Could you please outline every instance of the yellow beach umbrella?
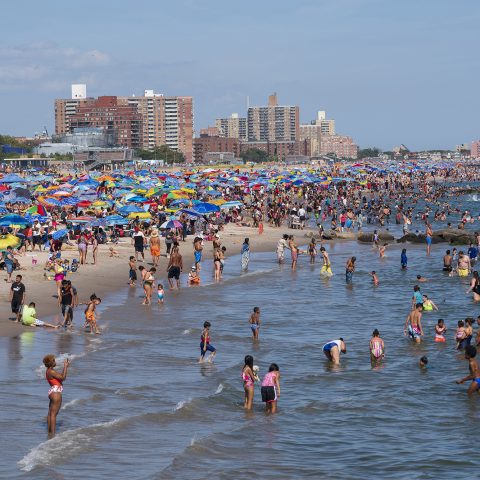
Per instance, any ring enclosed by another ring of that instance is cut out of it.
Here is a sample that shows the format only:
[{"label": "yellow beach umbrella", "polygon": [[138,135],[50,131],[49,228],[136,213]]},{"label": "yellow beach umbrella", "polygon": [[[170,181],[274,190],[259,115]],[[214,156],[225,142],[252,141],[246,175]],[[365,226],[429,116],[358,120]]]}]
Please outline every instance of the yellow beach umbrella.
[{"label": "yellow beach umbrella", "polygon": [[128,215],[129,220],[130,219],[134,219],[137,217],[140,219],[149,219],[151,218],[151,214],[148,212],[139,212],[137,213],[133,212]]},{"label": "yellow beach umbrella", "polygon": [[[17,248],[21,243],[21,239],[18,237],[14,235],[10,234],[5,234],[7,235],[1,235],[0,238],[0,250],[6,250],[7,247]],[[12,225],[13,228],[20,228],[20,226],[18,226]]]}]

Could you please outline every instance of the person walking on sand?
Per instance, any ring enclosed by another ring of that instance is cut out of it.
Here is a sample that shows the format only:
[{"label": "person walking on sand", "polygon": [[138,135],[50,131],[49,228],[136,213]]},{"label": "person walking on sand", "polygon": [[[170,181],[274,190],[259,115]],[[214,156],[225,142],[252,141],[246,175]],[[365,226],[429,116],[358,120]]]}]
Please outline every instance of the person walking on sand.
[{"label": "person walking on sand", "polygon": [[244,361],[244,366],[242,370],[242,377],[244,390],[245,394],[244,403],[244,408],[251,411],[254,397],[254,387],[255,375],[253,371],[253,364],[254,360],[252,355],[246,355]]},{"label": "person walking on sand", "polygon": [[417,343],[421,343],[421,336],[423,336],[423,331],[422,327],[421,322],[423,307],[423,303],[418,303],[415,305],[415,309],[410,312],[406,319],[404,329],[404,335],[407,336],[407,331],[410,338]]},{"label": "person walking on sand", "polygon": [[182,256],[179,252],[179,248],[175,246],[172,250],[167,267],[167,275],[170,286],[173,290],[174,287],[175,289],[173,281],[175,278],[176,283],[177,290],[180,286],[180,274],[183,269],[183,261]]},{"label": "person walking on sand", "polygon": [[61,407],[62,403],[63,382],[66,380],[70,363],[68,359],[65,359],[62,373],[55,371],[56,361],[54,355],[50,354],[43,357],[43,362],[46,368],[46,379],[50,387],[48,392],[49,402],[49,409],[47,418],[48,430],[48,435],[51,439],[55,435],[56,431],[56,419]]},{"label": "person walking on sand", "polygon": [[258,341],[259,339],[260,317],[260,308],[258,307],[254,307],[253,312],[250,317],[249,320],[250,327],[252,332],[252,338],[254,341]]},{"label": "person walking on sand", "polygon": [[17,275],[14,282],[12,284],[10,290],[9,301],[10,299],[12,313],[16,314],[16,322],[20,322],[22,314],[22,308],[24,304],[25,300],[25,293],[26,291],[25,286],[22,282],[22,275]]}]

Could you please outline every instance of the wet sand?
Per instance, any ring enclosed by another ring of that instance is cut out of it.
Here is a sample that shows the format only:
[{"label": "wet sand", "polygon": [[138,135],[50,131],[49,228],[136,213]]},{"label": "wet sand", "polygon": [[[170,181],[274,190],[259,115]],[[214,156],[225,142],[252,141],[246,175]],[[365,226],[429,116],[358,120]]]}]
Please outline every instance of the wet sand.
[{"label": "wet sand", "polygon": [[[115,248],[120,257],[109,257],[111,244],[99,245],[98,264],[94,266],[90,248],[87,259],[88,264],[80,267],[76,273],[70,273],[67,277],[77,289],[80,302],[85,302],[93,292],[101,298],[125,286],[128,282],[128,258],[135,253],[130,238],[122,238]],[[47,273],[53,280],[46,280],[44,266],[48,256],[48,251],[36,252],[18,258],[23,269],[15,272],[12,278],[21,273],[26,289],[26,303],[35,302],[38,319],[53,318],[53,322],[61,320],[60,309],[57,304],[56,287],[51,271]],[[237,226],[229,223],[221,233],[221,242],[227,249],[226,254],[227,258],[240,253],[244,238],[250,238],[251,252],[275,252],[277,242],[283,233],[295,234],[299,244],[306,244],[309,240],[305,235],[310,232],[316,232],[312,229],[292,230],[285,227],[275,228],[265,225],[263,234],[259,236],[257,228]],[[14,336],[24,331],[28,331],[36,327],[26,327],[15,322],[11,311],[9,298],[10,284],[5,282],[0,297],[0,336]],[[189,235],[185,242],[179,242],[184,264],[183,275],[188,274],[193,263],[193,236]],[[164,239],[162,237],[160,265],[157,269],[157,279],[164,279],[168,261]],[[212,263],[213,259],[212,241],[205,241],[202,262]],[[61,256],[67,259],[79,258],[76,247],[65,246]],[[145,262],[138,262],[138,265],[152,266],[149,247],[145,251]],[[37,260],[37,265],[32,264],[33,257]]]}]

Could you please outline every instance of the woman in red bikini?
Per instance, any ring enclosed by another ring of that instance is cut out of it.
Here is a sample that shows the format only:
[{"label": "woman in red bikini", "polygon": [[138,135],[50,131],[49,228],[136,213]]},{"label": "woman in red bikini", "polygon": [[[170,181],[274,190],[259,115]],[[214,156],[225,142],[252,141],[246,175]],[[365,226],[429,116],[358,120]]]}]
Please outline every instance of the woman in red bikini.
[{"label": "woman in red bikini", "polygon": [[66,379],[69,363],[68,359],[64,360],[63,372],[60,374],[54,370],[56,363],[54,355],[50,354],[43,357],[43,362],[46,368],[46,379],[50,386],[48,394],[50,402],[49,405],[49,410],[47,419],[48,427],[48,433],[49,437],[54,437],[56,430],[56,418],[62,403],[62,395],[63,389],[62,382]]}]

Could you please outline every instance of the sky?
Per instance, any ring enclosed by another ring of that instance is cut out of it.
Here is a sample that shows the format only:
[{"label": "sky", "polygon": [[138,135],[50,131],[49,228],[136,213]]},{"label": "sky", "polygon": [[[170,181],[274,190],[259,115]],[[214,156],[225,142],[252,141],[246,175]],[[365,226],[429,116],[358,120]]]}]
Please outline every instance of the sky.
[{"label": "sky", "polygon": [[281,105],[300,105],[301,122],[306,123],[315,118],[317,110],[326,110],[328,117],[336,120],[337,133],[349,135],[363,148],[376,146],[388,151],[402,143],[412,150],[450,148],[480,138],[480,0],[209,0],[85,0],[73,2],[50,0],[42,2],[25,0],[2,4],[2,40],[0,44],[0,134],[30,136],[46,127],[50,133],[54,130],[54,98],[69,98],[71,83],[86,83],[88,96],[142,94],[146,88],[167,95],[185,95],[194,97],[195,131],[214,124],[215,119],[236,112],[246,116],[247,96],[251,105],[265,105],[269,94],[276,92]]}]

